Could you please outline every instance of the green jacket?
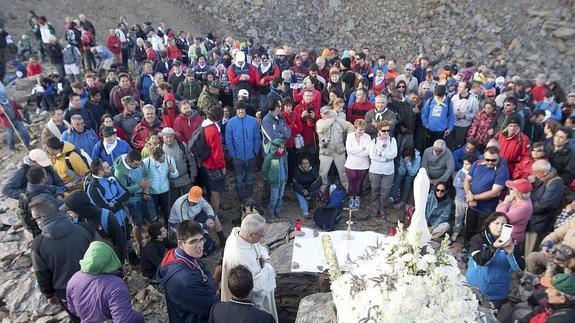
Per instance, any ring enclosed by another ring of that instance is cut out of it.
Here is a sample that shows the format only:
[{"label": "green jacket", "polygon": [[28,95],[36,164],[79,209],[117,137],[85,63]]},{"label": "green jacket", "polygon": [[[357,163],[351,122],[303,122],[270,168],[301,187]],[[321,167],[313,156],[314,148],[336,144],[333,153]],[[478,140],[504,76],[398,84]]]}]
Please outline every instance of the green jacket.
[{"label": "green jacket", "polygon": [[221,107],[221,101],[220,101],[218,96],[213,94],[209,92],[208,88],[206,85],[201,93],[198,99],[197,105],[198,109],[201,113],[205,115],[210,107],[216,105],[220,105]]},{"label": "green jacket", "polygon": [[114,175],[123,186],[126,187],[131,194],[129,201],[129,203],[136,203],[141,201],[142,197],[143,189],[139,185],[140,181],[145,178],[144,171],[143,167],[141,166],[135,169],[128,169],[127,165],[125,164],[124,160],[127,154],[125,154],[120,156],[115,160],[114,165]]},{"label": "green jacket", "polygon": [[189,82],[186,79],[179,84],[177,90],[176,88],[176,93],[178,97],[189,100],[194,101],[194,106],[197,101],[202,91],[202,86],[200,82],[196,80]]},{"label": "green jacket", "polygon": [[279,146],[283,144],[283,140],[279,139],[274,139],[270,148],[270,152],[266,156],[264,160],[262,168],[262,172],[264,176],[270,185],[279,185],[283,181],[284,185],[287,180],[287,172],[288,168],[287,161],[287,150],[280,159],[276,157],[275,154]]}]

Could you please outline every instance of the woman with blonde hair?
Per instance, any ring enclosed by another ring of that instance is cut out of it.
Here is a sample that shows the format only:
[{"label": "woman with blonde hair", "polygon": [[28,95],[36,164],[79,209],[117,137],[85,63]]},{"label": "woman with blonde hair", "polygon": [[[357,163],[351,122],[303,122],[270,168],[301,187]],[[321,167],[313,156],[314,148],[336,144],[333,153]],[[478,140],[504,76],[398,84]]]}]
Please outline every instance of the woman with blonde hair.
[{"label": "woman with blonde hair", "polygon": [[350,199],[349,204],[351,207],[358,208],[360,207],[360,197],[364,179],[367,174],[370,167],[370,149],[371,137],[365,133],[366,122],[362,119],[358,119],[354,121],[355,132],[348,134],[346,140],[346,148],[348,156],[344,165],[349,183],[348,195]]}]

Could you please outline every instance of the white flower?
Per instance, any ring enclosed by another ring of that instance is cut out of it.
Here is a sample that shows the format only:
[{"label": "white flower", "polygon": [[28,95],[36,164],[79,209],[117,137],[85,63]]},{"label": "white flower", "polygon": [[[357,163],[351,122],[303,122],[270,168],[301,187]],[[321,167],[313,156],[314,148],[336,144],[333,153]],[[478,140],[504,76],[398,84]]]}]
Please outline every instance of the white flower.
[{"label": "white flower", "polygon": [[437,262],[437,258],[433,255],[431,254],[427,254],[422,257],[423,261],[427,262],[429,264],[435,264]]},{"label": "white flower", "polygon": [[401,260],[404,262],[408,263],[412,261],[413,261],[414,257],[413,254],[408,254],[410,253],[406,254],[405,254],[401,256]]}]

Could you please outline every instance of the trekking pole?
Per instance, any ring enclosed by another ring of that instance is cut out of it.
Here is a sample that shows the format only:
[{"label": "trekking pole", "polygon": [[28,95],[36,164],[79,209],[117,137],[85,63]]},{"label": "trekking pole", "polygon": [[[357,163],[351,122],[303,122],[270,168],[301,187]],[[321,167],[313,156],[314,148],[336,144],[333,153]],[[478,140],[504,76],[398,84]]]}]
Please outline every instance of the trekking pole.
[{"label": "trekking pole", "polygon": [[0,104],[0,108],[5,115],[11,126],[14,131],[23,144],[27,154],[29,153],[29,150],[25,142],[21,136],[19,132],[12,121],[5,112],[4,105]]}]

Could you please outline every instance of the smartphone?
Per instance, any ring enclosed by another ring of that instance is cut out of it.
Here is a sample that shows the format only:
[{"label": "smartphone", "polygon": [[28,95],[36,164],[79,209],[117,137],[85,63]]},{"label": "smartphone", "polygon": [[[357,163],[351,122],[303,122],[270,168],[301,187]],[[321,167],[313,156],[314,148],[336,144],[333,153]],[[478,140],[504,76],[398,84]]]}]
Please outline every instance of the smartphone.
[{"label": "smartphone", "polygon": [[501,242],[505,242],[509,240],[511,237],[512,230],[513,226],[509,224],[505,224],[502,229],[499,239]]}]

